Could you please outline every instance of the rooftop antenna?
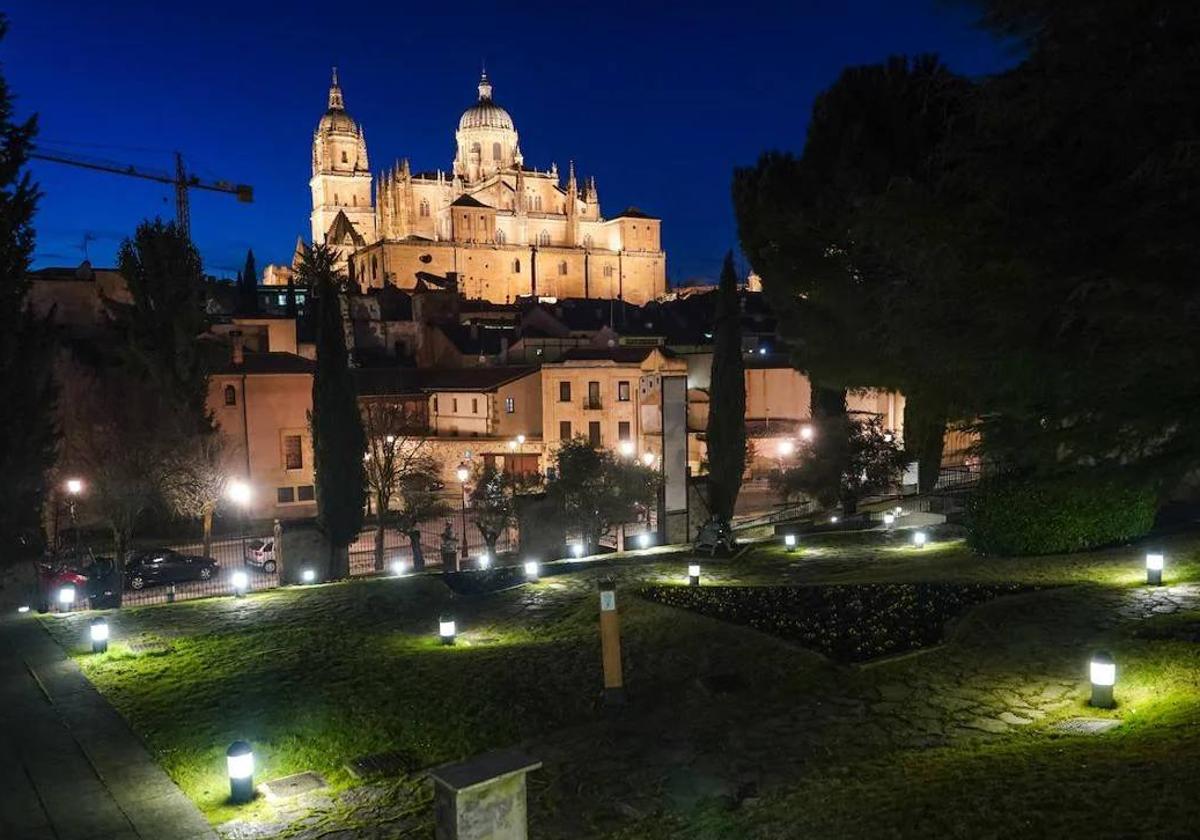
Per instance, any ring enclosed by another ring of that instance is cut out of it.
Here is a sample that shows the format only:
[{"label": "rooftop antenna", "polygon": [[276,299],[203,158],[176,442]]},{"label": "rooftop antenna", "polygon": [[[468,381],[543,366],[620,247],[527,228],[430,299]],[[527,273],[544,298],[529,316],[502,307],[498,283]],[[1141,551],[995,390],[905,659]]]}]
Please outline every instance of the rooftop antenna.
[{"label": "rooftop antenna", "polygon": [[85,231],[81,240],[80,247],[83,252],[85,261],[90,261],[88,246],[91,241],[94,241],[98,238],[90,231]]}]

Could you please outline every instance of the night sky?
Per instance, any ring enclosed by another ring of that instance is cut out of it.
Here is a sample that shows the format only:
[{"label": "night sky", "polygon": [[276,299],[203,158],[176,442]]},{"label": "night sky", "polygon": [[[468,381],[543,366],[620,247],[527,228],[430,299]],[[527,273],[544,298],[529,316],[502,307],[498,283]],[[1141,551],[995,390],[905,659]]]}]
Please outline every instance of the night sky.
[{"label": "night sky", "polygon": [[[812,100],[847,65],[874,62],[896,53],[937,52],[958,72],[974,75],[995,71],[1015,59],[1011,50],[972,26],[968,10],[936,0],[766,3],[631,3],[289,3],[277,9],[254,3],[95,2],[22,0],[9,5],[10,30],[0,55],[20,115],[40,114],[41,142],[54,149],[168,170],[176,148],[198,175],[254,185],[255,203],[243,205],[229,196],[192,191],[192,231],[209,273],[231,277],[252,246],[260,264],[289,261],[298,233],[308,238],[311,133],[325,107],[331,65],[338,65],[348,110],[365,128],[372,169],[377,171],[404,155],[416,171],[451,167],[457,118],[474,101],[481,60],[486,62],[498,102],[513,115],[527,164],[540,168],[574,159],[579,174],[596,176],[603,212],[609,217],[631,204],[662,217],[669,278],[673,284],[713,277],[736,236],[729,196],[730,172],[770,147],[800,151]],[[92,263],[111,266],[120,240],[144,217],[174,214],[173,189],[165,185],[35,161],[33,172],[43,191],[34,266],[76,265],[86,233]]]}]

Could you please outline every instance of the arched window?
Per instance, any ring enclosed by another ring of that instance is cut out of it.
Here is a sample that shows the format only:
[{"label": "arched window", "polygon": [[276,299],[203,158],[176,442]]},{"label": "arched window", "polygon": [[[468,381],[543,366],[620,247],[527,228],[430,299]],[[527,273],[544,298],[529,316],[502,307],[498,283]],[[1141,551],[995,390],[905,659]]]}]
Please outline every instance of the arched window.
[{"label": "arched window", "polygon": [[558,271],[559,275],[566,275],[568,269],[566,261],[561,261],[558,266]]},{"label": "arched window", "polygon": [[371,261],[371,271],[373,280],[378,279],[378,267],[377,258],[374,256],[372,256]]},{"label": "arched window", "polygon": [[605,265],[603,269],[603,277],[611,277],[613,273],[613,269],[611,265]]},{"label": "arched window", "polygon": [[550,236],[548,231],[544,230],[539,233],[538,238],[538,244],[541,246],[549,246],[550,242]]},{"label": "arched window", "polygon": [[429,203],[427,199],[422,199],[419,206],[419,213],[420,217],[429,217],[430,213],[430,207]]},{"label": "arched window", "polygon": [[492,157],[494,161],[501,161],[501,144],[498,142],[494,142],[492,148]]},{"label": "arched window", "polygon": [[495,232],[495,236],[494,238],[496,243],[501,245],[505,244],[506,240],[505,235],[503,231],[498,228]]},{"label": "arched window", "polygon": [[341,153],[341,162],[344,163],[348,163],[348,158],[347,153],[344,149]]},{"label": "arched window", "polygon": [[539,194],[534,197],[534,208],[535,212],[542,212],[542,198]]},{"label": "arched window", "polygon": [[235,387],[232,385],[226,385],[224,389],[224,404],[227,406],[235,406],[237,403],[237,396]]},{"label": "arched window", "polygon": [[512,269],[513,273],[520,273],[521,269],[521,263],[519,259],[514,259]]},{"label": "arched window", "polygon": [[589,234],[583,238],[583,244],[586,249],[591,249],[593,246],[593,237]]},{"label": "arched window", "polygon": [[479,142],[472,143],[471,152],[476,155],[481,155],[481,146]]}]

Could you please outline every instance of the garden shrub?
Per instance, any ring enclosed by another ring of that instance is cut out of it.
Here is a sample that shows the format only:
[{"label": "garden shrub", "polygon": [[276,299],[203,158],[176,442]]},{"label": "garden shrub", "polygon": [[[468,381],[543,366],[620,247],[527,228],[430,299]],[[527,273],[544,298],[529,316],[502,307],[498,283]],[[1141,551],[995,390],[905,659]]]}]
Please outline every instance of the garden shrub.
[{"label": "garden shrub", "polygon": [[986,481],[968,501],[966,523],[970,547],[985,554],[1024,555],[1075,552],[1137,538],[1147,533],[1153,524],[1157,507],[1157,486],[1149,481],[1126,481],[1087,474],[1077,474],[1051,479],[1019,479],[1007,477]]}]

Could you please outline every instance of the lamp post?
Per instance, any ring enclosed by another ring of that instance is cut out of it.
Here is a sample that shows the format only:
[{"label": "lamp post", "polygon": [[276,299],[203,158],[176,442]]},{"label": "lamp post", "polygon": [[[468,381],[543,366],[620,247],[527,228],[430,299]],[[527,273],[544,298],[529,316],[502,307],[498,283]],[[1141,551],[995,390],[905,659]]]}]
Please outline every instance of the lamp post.
[{"label": "lamp post", "polygon": [[68,510],[71,521],[76,552],[78,552],[80,545],[80,536],[78,527],[76,507],[77,500],[83,491],[84,487],[83,481],[78,478],[68,478],[65,483],[65,488],[67,492],[69,500]]},{"label": "lamp post", "polygon": [[469,466],[464,462],[459,465],[456,472],[456,476],[460,483],[461,493],[461,521],[462,533],[461,556],[464,560],[469,557],[468,548],[468,538],[466,514],[466,483],[470,475]]},{"label": "lamp post", "polygon": [[248,508],[252,498],[252,487],[247,481],[240,479],[235,479],[230,482],[228,489],[228,495],[230,499],[240,509],[242,522],[240,541],[241,545],[241,565],[246,566],[246,532],[248,528]]}]

